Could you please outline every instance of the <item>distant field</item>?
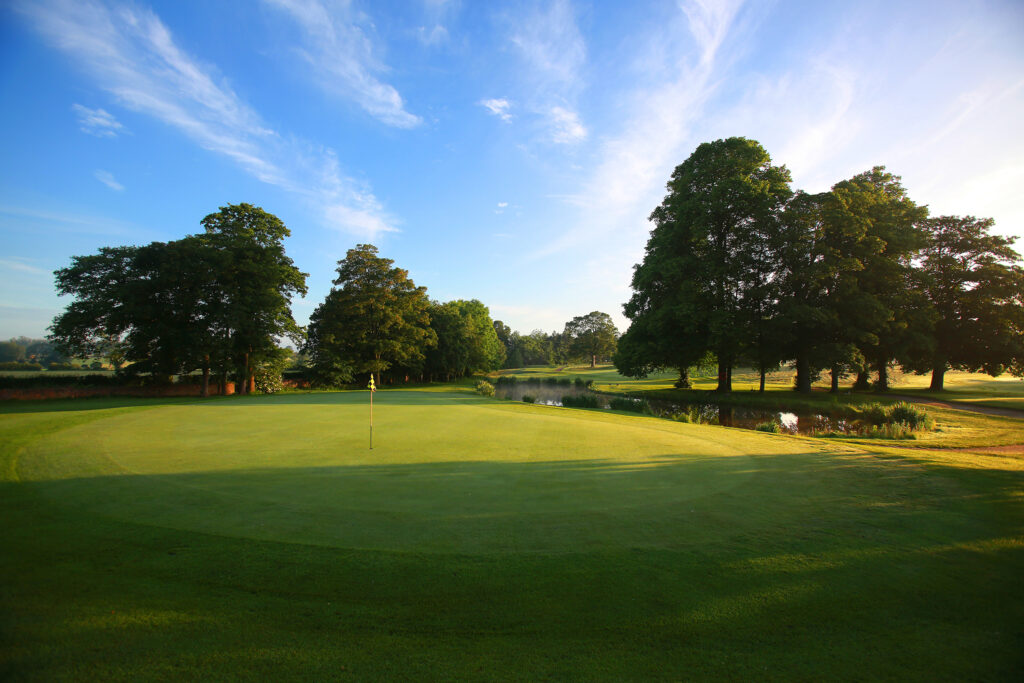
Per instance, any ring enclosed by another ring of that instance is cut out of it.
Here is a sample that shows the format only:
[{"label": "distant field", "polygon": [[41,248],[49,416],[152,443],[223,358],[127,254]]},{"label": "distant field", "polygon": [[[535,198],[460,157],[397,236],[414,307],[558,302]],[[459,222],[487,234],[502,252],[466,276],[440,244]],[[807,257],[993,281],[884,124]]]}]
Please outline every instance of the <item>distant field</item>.
[{"label": "distant field", "polygon": [[369,449],[367,392],[304,393],[197,400],[96,399],[1,404],[0,419],[0,677],[48,680],[153,678],[598,680],[712,678],[889,678],[1012,679],[1019,670],[1024,642],[1024,454],[990,455],[866,447],[623,415],[485,399],[455,387],[376,393],[374,449]]}]

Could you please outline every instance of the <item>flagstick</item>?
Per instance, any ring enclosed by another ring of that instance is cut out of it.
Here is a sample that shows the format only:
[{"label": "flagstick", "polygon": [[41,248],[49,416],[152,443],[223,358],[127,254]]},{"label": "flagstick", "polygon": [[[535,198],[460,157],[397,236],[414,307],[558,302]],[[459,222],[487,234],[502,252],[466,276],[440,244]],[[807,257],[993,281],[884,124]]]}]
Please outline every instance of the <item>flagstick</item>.
[{"label": "flagstick", "polygon": [[375,392],[375,386],[372,372],[368,386],[370,393],[370,450],[373,450],[373,395]]}]

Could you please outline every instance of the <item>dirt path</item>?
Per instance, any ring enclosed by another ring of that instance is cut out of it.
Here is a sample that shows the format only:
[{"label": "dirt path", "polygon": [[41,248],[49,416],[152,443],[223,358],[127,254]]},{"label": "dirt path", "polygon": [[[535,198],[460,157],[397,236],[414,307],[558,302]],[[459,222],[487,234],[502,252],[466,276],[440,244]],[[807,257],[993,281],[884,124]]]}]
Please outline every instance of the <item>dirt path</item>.
[{"label": "dirt path", "polygon": [[891,397],[926,406],[938,407],[977,413],[995,416],[1009,417],[1019,419],[1024,419],[1024,411],[1002,408],[998,408],[965,403],[940,401],[935,399],[918,397],[909,395],[895,394],[887,394]]}]

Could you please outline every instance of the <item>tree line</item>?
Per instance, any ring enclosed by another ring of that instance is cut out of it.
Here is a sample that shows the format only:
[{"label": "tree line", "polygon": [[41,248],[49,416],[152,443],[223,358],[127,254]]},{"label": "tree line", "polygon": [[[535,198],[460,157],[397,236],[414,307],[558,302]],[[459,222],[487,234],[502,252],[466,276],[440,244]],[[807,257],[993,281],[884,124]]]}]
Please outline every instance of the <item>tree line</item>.
[{"label": "tree line", "polygon": [[614,361],[621,373],[640,378],[655,369],[674,368],[681,374],[676,386],[688,386],[688,368],[702,364],[717,364],[719,391],[731,391],[731,370],[741,364],[760,369],[762,392],[766,372],[788,362],[796,368],[796,388],[806,393],[822,372],[830,372],[833,392],[848,373],[856,376],[855,387],[867,387],[873,372],[877,389],[888,389],[888,369],[893,362],[918,373],[932,373],[931,388],[942,389],[944,373],[950,369],[1024,375],[1024,270],[1011,238],[991,234],[992,219],[951,216],[929,217],[928,209],[911,200],[899,179],[880,166],[835,184],[828,192],[814,194],[792,190],[789,170],[774,164],[760,143],[742,137],[701,144],[671,175],[664,201],[649,215],[653,225],[643,261],[634,268],[631,299],[623,306],[631,327],[622,335]]},{"label": "tree line", "polygon": [[[435,301],[390,259],[380,256],[375,245],[359,244],[339,260],[333,287],[312,314],[307,328],[299,327],[291,313],[292,297],[307,294],[306,277],[285,253],[283,240],[291,233],[277,217],[249,204],[228,205],[201,220],[204,232],[178,240],[138,246],[104,247],[96,254],[74,257],[70,266],[55,272],[58,292],[75,298],[51,324],[49,340],[61,354],[106,357],[125,374],[167,376],[202,372],[202,395],[209,395],[212,380],[220,390],[233,379],[243,394],[253,390],[262,375],[279,373],[290,353],[278,343],[290,339],[305,360],[307,377],[317,385],[336,386],[374,375],[378,384],[396,381],[447,381],[500,368],[510,359],[523,362],[530,343],[499,321],[492,321],[488,308],[478,300]],[[595,312],[569,321],[557,339],[539,339],[529,360],[546,363],[558,358],[609,359],[618,333],[607,314]]]}]

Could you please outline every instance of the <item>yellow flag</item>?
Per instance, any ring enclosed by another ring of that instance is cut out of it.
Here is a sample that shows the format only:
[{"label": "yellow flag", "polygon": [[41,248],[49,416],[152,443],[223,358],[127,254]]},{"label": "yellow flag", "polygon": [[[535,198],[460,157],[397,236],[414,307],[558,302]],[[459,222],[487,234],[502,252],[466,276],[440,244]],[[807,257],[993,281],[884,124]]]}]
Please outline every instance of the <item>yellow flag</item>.
[{"label": "yellow flag", "polygon": [[373,376],[371,375],[370,381],[369,382],[368,387],[371,392],[375,392],[375,390],[376,390]]}]

